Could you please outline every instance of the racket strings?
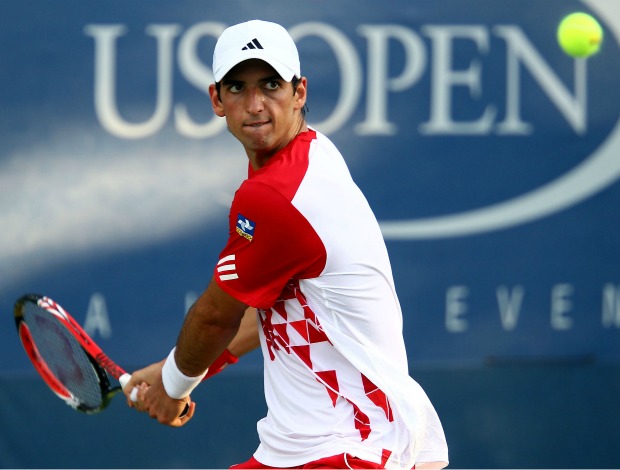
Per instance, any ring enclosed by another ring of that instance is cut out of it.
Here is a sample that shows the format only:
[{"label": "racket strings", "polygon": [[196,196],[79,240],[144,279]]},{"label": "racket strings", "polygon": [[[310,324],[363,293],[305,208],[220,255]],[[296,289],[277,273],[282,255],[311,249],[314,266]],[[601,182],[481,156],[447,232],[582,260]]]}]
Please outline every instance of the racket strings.
[{"label": "racket strings", "polygon": [[103,397],[99,377],[90,360],[76,339],[47,311],[33,304],[27,303],[23,312],[25,322],[28,326],[34,343],[41,357],[53,374],[71,393],[77,400],[80,406],[86,409],[97,409],[102,405]]}]

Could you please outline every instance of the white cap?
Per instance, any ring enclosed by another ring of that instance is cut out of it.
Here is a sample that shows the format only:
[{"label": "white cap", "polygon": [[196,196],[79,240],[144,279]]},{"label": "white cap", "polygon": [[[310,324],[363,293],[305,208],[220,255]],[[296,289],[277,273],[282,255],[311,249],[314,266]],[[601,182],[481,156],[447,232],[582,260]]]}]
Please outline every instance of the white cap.
[{"label": "white cap", "polygon": [[219,38],[216,44],[213,57],[213,72],[216,83],[220,81],[232,68],[243,61],[250,59],[261,59],[273,67],[283,80],[290,82],[294,76],[301,78],[299,55],[295,43],[285,28],[278,24],[259,20],[253,20],[232,26],[226,29]]}]

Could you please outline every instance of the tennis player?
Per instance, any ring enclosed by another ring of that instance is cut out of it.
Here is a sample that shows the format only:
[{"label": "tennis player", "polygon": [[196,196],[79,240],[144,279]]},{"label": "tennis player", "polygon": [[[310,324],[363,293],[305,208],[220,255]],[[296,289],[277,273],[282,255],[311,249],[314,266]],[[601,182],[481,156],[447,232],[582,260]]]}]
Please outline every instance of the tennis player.
[{"label": "tennis player", "polygon": [[[268,414],[257,425],[261,444],[249,461],[230,468],[442,468],[448,464],[447,446],[441,424],[425,392],[409,375],[402,329],[402,316],[384,240],[375,217],[365,197],[353,181],[341,153],[327,137],[305,124],[308,79],[301,75],[297,48],[285,29],[274,23],[254,20],[227,28],[216,43],[213,60],[214,83],[209,91],[215,115],[225,118],[231,134],[241,142],[249,160],[248,176],[236,192],[230,212],[228,242],[221,253],[210,284],[188,312],[175,347],[165,360],[134,373],[126,392],[129,404],[167,425],[181,426],[191,419],[196,408],[188,396],[207,374],[213,374],[260,344],[264,358],[264,385]],[[128,399],[133,386],[138,387],[137,402]],[[180,417],[188,402],[190,411]]]}]

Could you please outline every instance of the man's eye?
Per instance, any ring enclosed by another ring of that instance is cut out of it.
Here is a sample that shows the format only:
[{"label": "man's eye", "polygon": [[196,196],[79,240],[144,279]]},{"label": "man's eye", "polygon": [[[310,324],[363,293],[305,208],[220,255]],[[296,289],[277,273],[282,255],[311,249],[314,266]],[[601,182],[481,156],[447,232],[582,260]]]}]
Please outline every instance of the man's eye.
[{"label": "man's eye", "polygon": [[271,82],[267,82],[265,86],[268,90],[274,90],[279,88],[280,86],[279,82],[275,81],[269,81]]},{"label": "man's eye", "polygon": [[238,93],[242,90],[242,86],[237,84],[234,84],[229,86],[229,91],[232,93]]}]

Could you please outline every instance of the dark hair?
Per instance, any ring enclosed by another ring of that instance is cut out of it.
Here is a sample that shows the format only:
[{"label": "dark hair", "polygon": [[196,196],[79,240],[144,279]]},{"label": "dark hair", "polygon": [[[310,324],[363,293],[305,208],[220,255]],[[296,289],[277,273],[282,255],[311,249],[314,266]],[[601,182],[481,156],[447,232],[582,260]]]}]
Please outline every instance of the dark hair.
[{"label": "dark hair", "polygon": [[[291,81],[293,91],[293,95],[296,93],[298,84],[299,84],[301,80],[302,79],[295,76],[294,75]],[[218,98],[221,101],[220,91],[221,87],[221,81],[215,83],[215,86]],[[305,104],[301,110],[302,117],[305,117],[306,112],[310,111],[309,110],[307,104]]]}]

